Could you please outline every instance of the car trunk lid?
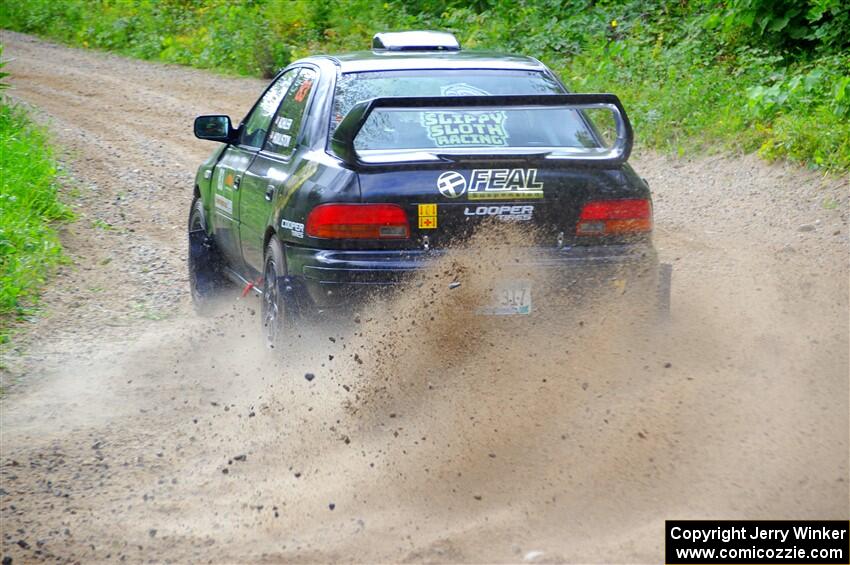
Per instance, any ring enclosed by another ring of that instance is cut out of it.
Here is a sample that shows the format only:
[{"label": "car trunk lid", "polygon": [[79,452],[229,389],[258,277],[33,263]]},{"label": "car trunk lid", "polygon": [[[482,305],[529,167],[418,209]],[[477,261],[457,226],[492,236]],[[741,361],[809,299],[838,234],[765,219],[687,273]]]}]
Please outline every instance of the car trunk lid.
[{"label": "car trunk lid", "polygon": [[601,195],[624,195],[623,174],[618,170],[602,170],[582,171],[561,167],[547,167],[541,164],[492,161],[473,165],[453,163],[441,168],[435,168],[359,173],[363,203],[394,203],[403,207],[411,227],[410,246],[445,247],[463,240],[484,222],[511,224],[528,234],[535,245],[554,246],[568,242],[573,238],[582,207],[588,201]]}]

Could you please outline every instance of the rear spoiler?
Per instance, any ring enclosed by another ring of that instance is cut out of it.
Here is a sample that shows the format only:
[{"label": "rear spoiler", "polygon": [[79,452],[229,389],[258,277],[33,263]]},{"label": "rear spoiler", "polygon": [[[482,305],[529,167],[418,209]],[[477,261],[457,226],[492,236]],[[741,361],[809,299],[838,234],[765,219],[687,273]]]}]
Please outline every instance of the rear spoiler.
[{"label": "rear spoiler", "polygon": [[[617,135],[612,148],[602,153],[590,154],[586,152],[566,151],[536,156],[555,161],[568,161],[572,163],[610,167],[624,164],[630,155],[633,144],[633,130],[624,108],[616,94],[599,94],[500,95],[472,96],[396,97],[375,98],[355,104],[337,127],[331,139],[331,149],[345,164],[353,168],[376,166],[399,163],[397,158],[383,163],[373,161],[363,162],[354,147],[355,139],[373,111],[379,108],[396,108],[407,109],[426,108],[487,109],[492,108],[569,106],[577,110],[582,110],[602,108],[612,110],[616,123]],[[498,151],[498,155],[508,157],[521,157],[528,154],[519,149],[515,152]],[[468,157],[480,160],[484,154],[479,152]],[[446,152],[446,150],[435,148],[434,152]],[[589,126],[595,130],[588,119]],[[412,161],[404,161],[407,165]]]}]

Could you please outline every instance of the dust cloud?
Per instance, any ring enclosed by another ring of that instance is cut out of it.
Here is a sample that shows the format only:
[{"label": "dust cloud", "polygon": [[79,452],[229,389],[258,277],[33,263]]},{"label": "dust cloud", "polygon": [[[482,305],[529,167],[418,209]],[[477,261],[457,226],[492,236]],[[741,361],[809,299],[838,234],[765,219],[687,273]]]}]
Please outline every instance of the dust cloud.
[{"label": "dust cloud", "polygon": [[[340,321],[319,320],[294,332],[291,346],[269,352],[259,335],[259,300],[228,294],[214,319],[175,319],[136,339],[104,343],[90,359],[67,359],[2,411],[4,553],[21,559],[210,561],[607,562],[660,560],[663,519],[702,517],[841,518],[847,506],[847,434],[846,332],[841,323],[824,328],[823,315],[792,307],[799,300],[782,280],[761,280],[758,287],[742,289],[737,279],[707,278],[698,270],[678,269],[674,275],[674,316],[666,324],[643,323],[643,305],[618,291],[565,297],[558,278],[527,259],[535,235],[511,226],[489,225],[409,281],[400,292],[375,298]],[[532,316],[486,316],[476,312],[487,303],[498,279],[530,280],[535,292]],[[821,324],[814,344],[811,323]]]}]

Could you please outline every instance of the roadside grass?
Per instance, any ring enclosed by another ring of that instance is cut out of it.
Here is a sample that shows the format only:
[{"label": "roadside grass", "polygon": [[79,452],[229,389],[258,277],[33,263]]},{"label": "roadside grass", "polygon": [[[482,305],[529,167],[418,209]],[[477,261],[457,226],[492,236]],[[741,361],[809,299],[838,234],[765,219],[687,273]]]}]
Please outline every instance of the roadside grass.
[{"label": "roadside grass", "polygon": [[2,98],[0,102],[0,344],[9,341],[11,325],[28,315],[38,303],[39,291],[52,269],[63,260],[62,249],[54,227],[56,222],[73,219],[70,209],[61,203],[58,196],[59,179],[52,149],[45,130],[32,122],[25,109]]}]

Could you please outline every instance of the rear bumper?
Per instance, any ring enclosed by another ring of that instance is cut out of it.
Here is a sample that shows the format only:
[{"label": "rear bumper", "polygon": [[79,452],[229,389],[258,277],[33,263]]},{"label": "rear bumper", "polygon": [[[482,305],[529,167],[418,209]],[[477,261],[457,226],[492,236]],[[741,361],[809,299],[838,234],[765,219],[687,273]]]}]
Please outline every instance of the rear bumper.
[{"label": "rear bumper", "polygon": [[[402,283],[414,273],[449,253],[443,250],[391,250],[367,251],[323,250],[286,245],[285,250],[290,292],[301,309],[329,309],[353,305],[383,289],[390,289]],[[595,246],[569,246],[558,249],[529,248],[516,258],[516,266],[554,271],[558,285],[564,288],[586,287],[600,287],[615,278],[643,279],[653,286],[658,268],[657,252],[650,243]]]}]

